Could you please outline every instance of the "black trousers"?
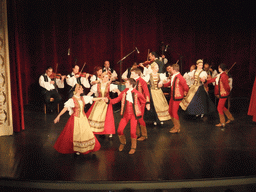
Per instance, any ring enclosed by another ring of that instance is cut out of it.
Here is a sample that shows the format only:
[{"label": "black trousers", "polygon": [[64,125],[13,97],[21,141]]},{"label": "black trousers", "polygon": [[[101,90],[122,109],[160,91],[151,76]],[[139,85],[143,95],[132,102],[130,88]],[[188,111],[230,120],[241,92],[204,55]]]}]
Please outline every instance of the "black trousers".
[{"label": "black trousers", "polygon": [[[47,106],[47,108],[53,109],[60,101],[61,103],[62,98],[58,92],[54,89],[55,90],[47,91],[44,95],[44,100]],[[50,102],[50,98],[54,98],[54,101],[52,102]]]}]

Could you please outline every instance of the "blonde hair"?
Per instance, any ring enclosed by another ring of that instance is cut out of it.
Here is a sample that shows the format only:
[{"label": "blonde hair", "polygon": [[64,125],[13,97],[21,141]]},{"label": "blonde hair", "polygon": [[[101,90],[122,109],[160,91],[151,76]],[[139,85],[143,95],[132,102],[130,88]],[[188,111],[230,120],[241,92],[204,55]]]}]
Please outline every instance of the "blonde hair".
[{"label": "blonde hair", "polygon": [[203,63],[203,61],[204,60],[201,59],[197,60],[196,64],[198,65],[199,63]]},{"label": "blonde hair", "polygon": [[154,61],[151,65],[151,68],[153,68],[157,66],[158,64],[155,62]]},{"label": "blonde hair", "polygon": [[101,74],[101,79],[103,79],[105,75],[108,75],[109,78],[111,78],[111,74],[106,71]]},{"label": "blonde hair", "polygon": [[76,84],[75,87],[74,91],[73,92],[74,96],[78,91],[78,89],[82,86],[80,84]]}]

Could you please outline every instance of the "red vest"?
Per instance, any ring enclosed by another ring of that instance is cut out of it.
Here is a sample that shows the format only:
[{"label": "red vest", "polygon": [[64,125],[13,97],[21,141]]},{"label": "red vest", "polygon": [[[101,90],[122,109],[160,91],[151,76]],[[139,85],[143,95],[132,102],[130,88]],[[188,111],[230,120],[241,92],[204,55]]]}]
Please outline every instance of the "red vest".
[{"label": "red vest", "polygon": [[[77,116],[75,117],[80,117],[80,107],[78,101],[74,96],[73,99],[75,107],[73,109],[74,113],[71,115]],[[83,108],[84,110],[85,102],[82,96],[81,99],[83,102]],[[86,115],[84,111],[83,110],[83,114]]]}]

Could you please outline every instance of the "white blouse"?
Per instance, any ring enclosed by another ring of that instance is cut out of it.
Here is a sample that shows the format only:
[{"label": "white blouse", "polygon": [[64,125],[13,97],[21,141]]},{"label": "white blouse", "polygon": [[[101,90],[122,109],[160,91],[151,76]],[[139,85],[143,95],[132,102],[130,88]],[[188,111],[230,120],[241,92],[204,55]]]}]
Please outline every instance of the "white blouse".
[{"label": "white blouse", "polygon": [[[75,106],[73,99],[74,98],[70,98],[69,100],[64,103],[64,107],[66,107],[68,109],[69,113],[69,115],[72,115],[74,111],[73,110],[73,109]],[[89,104],[88,103],[92,104],[93,103],[93,99],[92,101],[93,97],[91,96],[82,96],[85,102],[85,104]],[[82,100],[79,100],[79,102],[82,102]]]}]

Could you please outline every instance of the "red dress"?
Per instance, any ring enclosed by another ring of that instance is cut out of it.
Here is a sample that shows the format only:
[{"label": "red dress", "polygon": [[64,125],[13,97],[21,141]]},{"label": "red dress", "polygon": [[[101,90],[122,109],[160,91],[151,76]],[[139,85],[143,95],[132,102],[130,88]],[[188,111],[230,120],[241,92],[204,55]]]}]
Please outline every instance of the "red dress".
[{"label": "red dress", "polygon": [[[111,104],[106,104],[104,100],[100,100],[93,103],[93,104],[87,112],[86,115],[88,119],[91,128],[95,135],[96,134],[115,134],[115,125],[113,113],[113,108]],[[110,98],[109,95],[110,91],[112,91],[115,89],[117,89],[117,85],[110,84],[108,83],[103,87],[102,83],[98,83],[98,84],[93,86],[91,90],[91,91],[95,93],[97,92],[98,93],[98,97],[105,97]]]},{"label": "red dress", "polygon": [[248,115],[254,116],[253,117],[253,121],[256,122],[256,79],[255,77],[254,85],[252,91],[250,102],[248,111]]},{"label": "red dress", "polygon": [[74,95],[72,98],[67,101],[64,105],[64,107],[67,107],[71,115],[66,124],[63,130],[57,140],[54,146],[55,149],[60,153],[66,154],[79,152],[82,154],[86,154],[94,151],[98,151],[99,150],[101,146],[97,139],[94,135],[90,127],[85,113],[84,112],[84,105],[87,103],[92,102],[92,98],[91,97],[85,96],[81,97],[81,100],[77,100]]}]

